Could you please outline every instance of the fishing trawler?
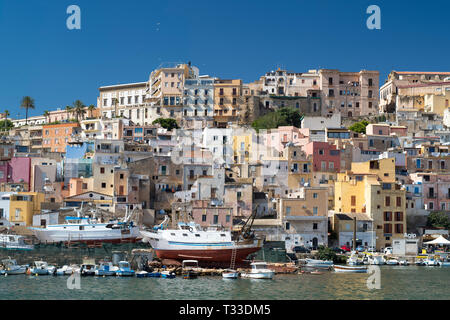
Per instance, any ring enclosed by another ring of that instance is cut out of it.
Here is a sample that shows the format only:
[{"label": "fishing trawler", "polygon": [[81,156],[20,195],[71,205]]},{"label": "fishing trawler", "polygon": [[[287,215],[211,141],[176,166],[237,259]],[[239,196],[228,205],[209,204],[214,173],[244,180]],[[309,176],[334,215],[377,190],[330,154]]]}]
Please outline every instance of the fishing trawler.
[{"label": "fishing trawler", "polygon": [[65,224],[60,224],[48,225],[44,228],[29,227],[41,243],[57,243],[62,242],[66,243],[79,242],[89,244],[107,242],[114,243],[135,242],[140,239],[139,228],[129,221],[133,212],[128,213],[128,206],[123,221],[115,220],[111,220],[106,223],[102,223],[97,219],[95,210],[92,216],[82,216],[83,204],[80,209],[76,211],[78,216],[70,216],[65,218]]},{"label": "fishing trawler", "polygon": [[140,230],[143,240],[150,242],[158,258],[179,260],[194,259],[200,261],[222,262],[241,261],[247,258],[247,256],[260,250],[263,244],[263,240],[256,237],[251,230],[251,225],[253,224],[254,214],[245,223],[239,232],[233,237],[231,230],[224,230],[218,227],[212,227],[204,229],[194,222],[178,222],[178,229],[171,229],[167,228],[169,217],[167,216],[161,224],[152,229]]}]

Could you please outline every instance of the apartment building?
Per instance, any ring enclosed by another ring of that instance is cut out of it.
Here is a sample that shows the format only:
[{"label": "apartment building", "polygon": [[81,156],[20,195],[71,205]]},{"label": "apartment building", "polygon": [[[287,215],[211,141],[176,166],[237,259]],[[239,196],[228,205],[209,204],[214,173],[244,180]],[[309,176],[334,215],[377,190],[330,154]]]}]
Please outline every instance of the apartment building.
[{"label": "apartment building", "polygon": [[42,137],[43,141],[43,150],[49,152],[59,152],[64,153],[69,142],[74,137],[81,133],[81,129],[78,123],[63,123],[61,124],[47,125],[43,125],[43,133]]},{"label": "apartment building", "polygon": [[373,115],[378,114],[378,106],[379,72],[363,70],[359,72],[342,72],[338,70],[322,69],[319,72],[319,83],[322,102],[322,115],[333,113],[340,112],[343,118],[348,118],[360,116]]},{"label": "apartment building", "polygon": [[242,86],[242,80],[236,79],[231,80],[219,79],[214,80],[214,123],[216,127],[222,128],[226,128],[228,124],[233,122],[237,122],[239,118],[240,108],[243,103]]}]

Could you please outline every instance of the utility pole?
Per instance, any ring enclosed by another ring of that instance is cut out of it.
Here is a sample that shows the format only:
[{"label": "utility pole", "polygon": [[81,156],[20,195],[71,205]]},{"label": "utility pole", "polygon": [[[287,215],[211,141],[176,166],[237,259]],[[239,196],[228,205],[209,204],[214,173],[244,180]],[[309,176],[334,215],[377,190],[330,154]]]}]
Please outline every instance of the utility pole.
[{"label": "utility pole", "polygon": [[353,230],[354,228],[353,233],[353,251],[356,251],[356,229],[357,225],[356,221],[357,221],[355,216],[353,219]]}]

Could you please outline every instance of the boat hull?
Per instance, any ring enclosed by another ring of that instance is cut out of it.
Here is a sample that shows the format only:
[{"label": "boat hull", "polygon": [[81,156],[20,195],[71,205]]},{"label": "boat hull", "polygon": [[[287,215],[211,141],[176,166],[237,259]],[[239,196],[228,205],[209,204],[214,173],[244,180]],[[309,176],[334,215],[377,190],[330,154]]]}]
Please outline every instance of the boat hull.
[{"label": "boat hull", "polygon": [[245,278],[256,279],[273,279],[275,273],[272,271],[269,272],[265,272],[249,273],[242,274],[241,277]]},{"label": "boat hull", "polygon": [[334,271],[340,273],[367,273],[367,268],[365,267],[347,266],[336,266],[335,264],[334,269]]},{"label": "boat hull", "polygon": [[[222,249],[189,249],[179,250],[181,249],[167,250],[155,249],[155,253],[159,259],[172,259],[176,260],[195,259],[199,261],[230,262],[232,255],[232,249]],[[246,260],[247,256],[260,250],[260,247],[249,247],[247,248],[242,248],[236,249],[236,261],[241,261]]]},{"label": "boat hull", "polygon": [[225,272],[221,274],[224,279],[237,279],[239,277],[239,273],[237,272]]},{"label": "boat hull", "polygon": [[27,267],[25,266],[22,266],[14,268],[7,270],[2,270],[5,274],[12,275],[25,274],[27,270]]}]

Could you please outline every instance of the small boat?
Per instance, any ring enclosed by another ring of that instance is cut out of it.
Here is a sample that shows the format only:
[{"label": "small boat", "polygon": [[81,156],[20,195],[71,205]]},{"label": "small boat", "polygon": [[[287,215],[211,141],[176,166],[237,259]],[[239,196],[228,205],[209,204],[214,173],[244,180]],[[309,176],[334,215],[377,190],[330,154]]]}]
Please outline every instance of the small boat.
[{"label": "small boat", "polygon": [[250,264],[252,267],[251,271],[248,273],[243,273],[242,272],[241,277],[245,278],[260,279],[273,279],[275,272],[272,270],[267,268],[267,263],[265,262],[254,262]]},{"label": "small boat", "polygon": [[441,262],[441,266],[446,267],[450,267],[450,261],[446,260],[448,261],[443,261]]},{"label": "small boat", "polygon": [[399,263],[400,262],[396,259],[389,259],[387,260],[386,261],[386,265],[398,265]]},{"label": "small boat", "polygon": [[141,278],[148,277],[148,274],[150,274],[146,271],[138,271],[140,272],[136,272],[136,276],[137,278]]},{"label": "small boat", "polygon": [[432,258],[428,258],[424,260],[424,265],[427,266],[438,266],[440,265],[439,261],[435,260],[437,259]]},{"label": "small boat", "polygon": [[306,263],[305,267],[319,268],[330,269],[333,265],[333,261],[329,260],[322,260],[310,259],[306,259]]},{"label": "small boat", "polygon": [[350,266],[338,265],[334,265],[334,271],[340,273],[366,273],[367,271],[367,267],[365,266]]},{"label": "small boat", "polygon": [[80,268],[81,277],[82,276],[93,276],[95,275],[95,271],[96,267],[95,263],[83,263]]},{"label": "small boat", "polygon": [[347,264],[351,266],[359,265],[363,265],[363,261],[358,255],[356,252],[353,252],[349,259],[347,260]]},{"label": "small boat", "polygon": [[54,266],[49,266],[47,262],[43,261],[34,261],[34,263],[32,267],[30,268],[28,272],[33,275],[50,275],[55,273],[56,271],[56,267]]},{"label": "small boat", "polygon": [[175,272],[171,271],[162,271],[161,273],[161,277],[163,278],[167,278],[171,279],[176,277],[176,276]]},{"label": "small boat", "polygon": [[105,262],[101,262],[99,266],[96,267],[95,271],[95,275],[98,276],[114,276],[119,269],[118,267],[114,266],[113,266],[112,262],[107,261]]},{"label": "small boat", "polygon": [[130,268],[130,266],[129,262],[125,261],[120,261],[119,264],[118,271],[117,269],[116,275],[121,276],[133,276],[135,275],[135,271]]},{"label": "small boat", "polygon": [[239,272],[235,270],[231,269],[227,269],[222,273],[222,277],[225,279],[237,279],[239,276]]},{"label": "small boat", "polygon": [[198,277],[200,269],[199,269],[197,260],[183,260],[182,263],[182,268],[183,278],[186,279],[195,279]]},{"label": "small boat", "polygon": [[152,273],[148,273],[147,276],[148,277],[160,278],[161,277],[161,273],[159,272],[150,272]]},{"label": "small boat", "polygon": [[324,274],[324,272],[318,271],[311,271],[310,274],[311,274],[317,275]]},{"label": "small boat", "polygon": [[368,258],[369,265],[384,265],[386,262],[382,255],[369,255]]},{"label": "small boat", "polygon": [[24,250],[28,251],[34,249],[34,246],[25,243],[25,237],[23,236],[18,235],[0,234],[0,249],[15,250]]},{"label": "small boat", "polygon": [[406,266],[410,265],[408,264],[410,263],[406,260],[400,260],[399,263],[399,265]]},{"label": "small boat", "polygon": [[10,275],[25,274],[28,268],[28,265],[18,265],[15,259],[8,258],[1,261],[4,268],[1,272],[0,274]]},{"label": "small boat", "polygon": [[79,272],[81,268],[75,265],[64,265],[62,268],[58,268],[56,271],[56,275],[60,276],[61,275],[71,275],[76,272]]}]

